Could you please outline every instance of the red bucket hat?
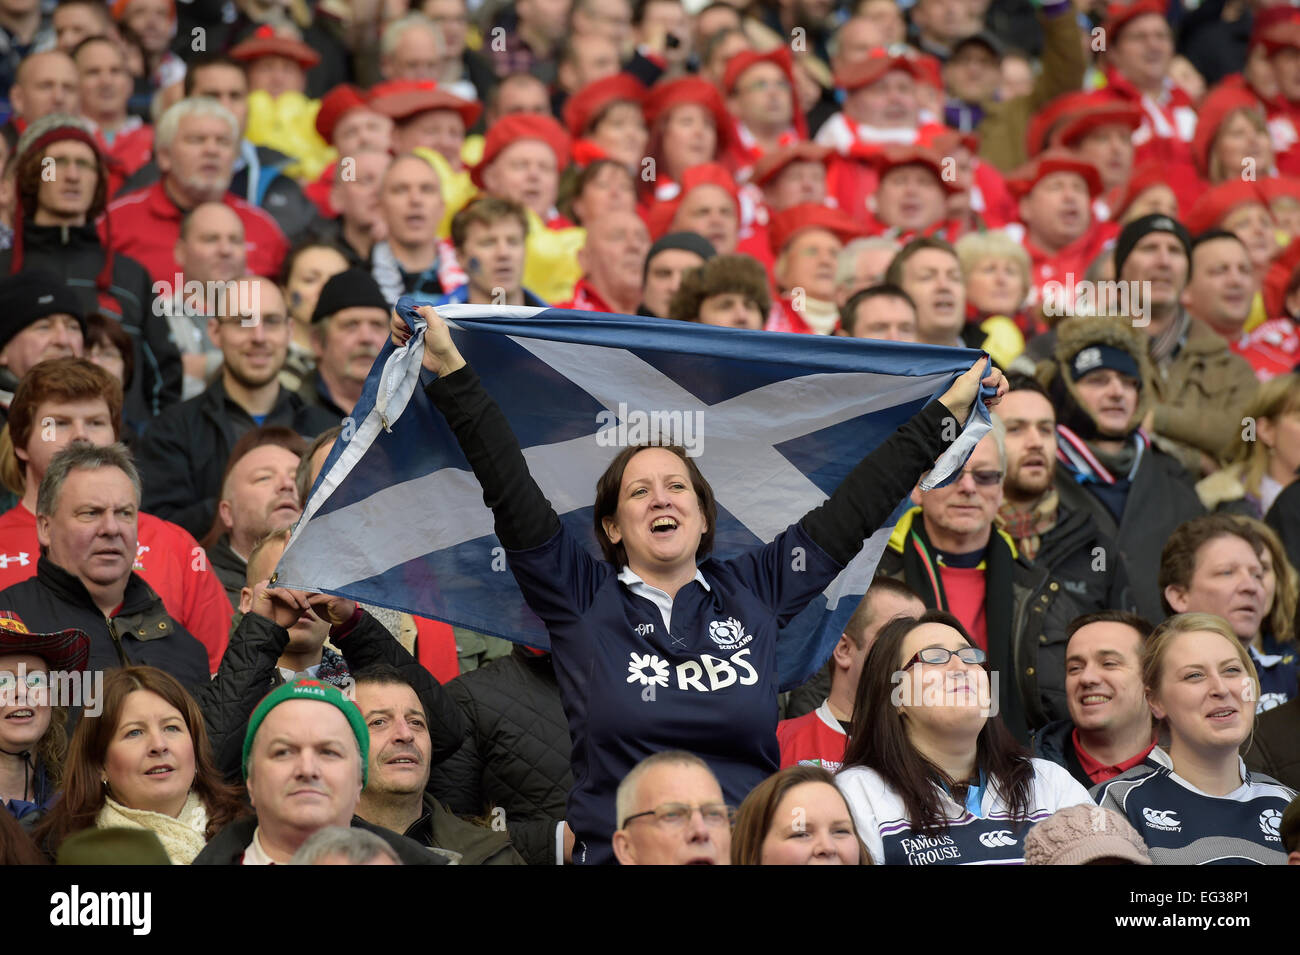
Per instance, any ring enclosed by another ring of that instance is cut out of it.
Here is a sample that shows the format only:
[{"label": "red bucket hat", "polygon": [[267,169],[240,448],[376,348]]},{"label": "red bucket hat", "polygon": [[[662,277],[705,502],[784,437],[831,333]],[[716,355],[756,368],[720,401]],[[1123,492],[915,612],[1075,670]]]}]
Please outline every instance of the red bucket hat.
[{"label": "red bucket hat", "polygon": [[718,141],[718,155],[723,152],[733,136],[733,122],[716,87],[699,77],[688,76],[656,84],[649,92],[644,102],[644,113],[647,125],[651,130],[674,108],[681,105],[691,104],[705,107],[713,115]]},{"label": "red bucket hat", "polygon": [[707,163],[687,169],[683,176],[677,196],[670,200],[661,200],[652,205],[645,217],[652,238],[658,239],[668,232],[679,208],[689,193],[700,186],[709,185],[717,186],[725,190],[737,204],[737,211],[739,215],[739,194],[734,175],[719,163]]},{"label": "red bucket hat", "polygon": [[1054,173],[1064,172],[1073,173],[1080,176],[1085,180],[1091,197],[1095,198],[1101,194],[1103,189],[1099,174],[1092,164],[1069,153],[1062,150],[1050,150],[1043,153],[1008,177],[1006,182],[1014,198],[1023,198],[1045,177]]},{"label": "red bucket hat", "polygon": [[774,179],[789,166],[796,162],[816,162],[826,165],[835,151],[828,147],[809,142],[804,142],[773,150],[763,155],[754,165],[750,181],[758,186],[762,186]]},{"label": "red bucket hat", "polygon": [[1144,114],[1139,106],[1105,93],[1089,93],[1081,100],[1072,103],[1068,114],[1049,134],[1049,145],[1073,148],[1088,134],[1099,127],[1118,124],[1127,127],[1131,132],[1137,130],[1143,122]]},{"label": "red bucket hat", "polygon": [[492,123],[486,137],[482,159],[471,171],[471,178],[475,185],[484,188],[482,174],[505,148],[521,140],[538,140],[550,147],[556,157],[558,167],[561,171],[569,164],[571,148],[570,138],[563,128],[550,116],[520,113],[504,117]]},{"label": "red bucket hat", "polygon": [[799,233],[808,229],[821,229],[832,232],[843,244],[867,234],[865,227],[843,211],[815,203],[801,203],[780,212],[773,216],[768,226],[769,243],[774,256],[779,256],[781,252]]},{"label": "red bucket hat", "polygon": [[[1169,185],[1167,165],[1159,162],[1149,162],[1137,167],[1130,177],[1129,181],[1112,214],[1114,220],[1119,220],[1138,197],[1147,190],[1157,185]],[[1177,192],[1170,186],[1175,198],[1175,202],[1179,202]]]},{"label": "red bucket hat", "polygon": [[1201,194],[1185,217],[1184,223],[1193,236],[1218,226],[1229,213],[1242,205],[1257,204],[1267,207],[1267,198],[1256,182],[1233,179],[1212,187]]},{"label": "red bucket hat", "polygon": [[1166,5],[1164,0],[1139,0],[1134,3],[1111,3],[1107,9],[1107,17],[1103,24],[1103,29],[1108,42],[1111,46],[1116,43],[1124,27],[1140,16],[1154,14],[1166,19]]},{"label": "red bucket hat", "polygon": [[900,47],[878,47],[871,50],[866,58],[849,64],[834,75],[834,86],[847,92],[870,85],[878,81],[891,71],[900,70],[907,72],[920,82],[931,83],[933,78],[923,66],[919,56],[909,49]]},{"label": "red bucket hat", "polygon": [[729,58],[725,66],[723,82],[723,92],[731,96],[744,72],[760,63],[771,63],[781,69],[789,83],[793,121],[797,133],[801,139],[808,137],[806,119],[797,101],[797,88],[792,57],[788,48],[784,46],[780,46],[766,53],[761,53],[751,50],[740,51]]},{"label": "red bucket hat", "polygon": [[229,50],[229,56],[237,61],[248,62],[267,56],[280,56],[294,61],[305,70],[315,67],[320,61],[320,55],[310,46],[298,39],[277,34],[270,25],[261,25],[249,37]]},{"label": "red bucket hat", "polygon": [[591,122],[610,105],[619,102],[628,102],[642,108],[646,93],[644,85],[637,79],[626,73],[620,73],[591,82],[567,99],[563,110],[563,119],[570,135],[576,139],[582,136]]},{"label": "red bucket hat", "polygon": [[475,101],[466,100],[438,87],[435,82],[427,80],[396,80],[376,85],[370,92],[369,107],[399,123],[422,113],[438,110],[450,110],[460,114],[466,129],[473,127],[482,112],[482,105]]},{"label": "red bucket hat", "polygon": [[1263,104],[1249,89],[1239,86],[1221,86],[1208,93],[1198,108],[1198,118],[1191,146],[1192,154],[1199,173],[1202,177],[1208,176],[1210,155],[1219,130],[1231,115],[1240,110],[1251,109],[1258,111],[1262,118],[1264,114]]}]

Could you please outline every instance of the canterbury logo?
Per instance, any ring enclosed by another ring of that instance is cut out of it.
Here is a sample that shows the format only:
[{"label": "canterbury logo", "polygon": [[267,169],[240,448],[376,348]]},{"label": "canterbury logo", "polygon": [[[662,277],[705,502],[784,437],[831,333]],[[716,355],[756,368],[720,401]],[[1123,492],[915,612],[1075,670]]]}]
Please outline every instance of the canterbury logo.
[{"label": "canterbury logo", "polygon": [[1172,830],[1181,828],[1181,822],[1176,816],[1175,810],[1157,810],[1145,807],[1142,811],[1144,819],[1148,826],[1155,828]]},{"label": "canterbury logo", "polygon": [[981,833],[978,840],[986,847],[991,848],[1008,847],[1016,844],[1017,840],[1012,835],[1010,831],[1004,830]]}]

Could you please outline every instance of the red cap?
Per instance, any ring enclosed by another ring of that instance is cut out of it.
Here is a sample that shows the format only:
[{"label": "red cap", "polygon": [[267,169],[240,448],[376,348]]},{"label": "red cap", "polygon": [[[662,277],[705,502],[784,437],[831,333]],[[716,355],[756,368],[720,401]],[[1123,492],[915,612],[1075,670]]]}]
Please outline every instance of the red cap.
[{"label": "red cap", "polygon": [[770,151],[762,156],[754,165],[750,181],[757,186],[762,186],[774,179],[791,164],[802,161],[826,164],[835,150],[809,142],[803,142]]},{"label": "red cap", "polygon": [[[131,0],[113,0],[110,9],[111,15],[115,21],[121,21],[124,17]],[[175,19],[175,5],[174,0],[168,0],[169,14],[171,19]]]},{"label": "red cap", "polygon": [[1028,156],[1032,158],[1048,148],[1057,126],[1073,113],[1086,108],[1091,99],[1092,94],[1085,92],[1070,92],[1055,98],[1031,116],[1026,129],[1026,147]]},{"label": "red cap", "polygon": [[555,120],[546,115],[520,113],[507,116],[492,123],[486,137],[481,161],[471,171],[471,178],[475,185],[483,188],[482,174],[504,149],[521,140],[540,140],[552,149],[556,157],[559,169],[563,170],[569,162],[571,145],[569,136]]},{"label": "red cap", "polygon": [[1218,226],[1229,213],[1242,205],[1257,204],[1267,207],[1267,200],[1256,182],[1233,179],[1210,188],[1201,194],[1185,217],[1184,222],[1189,232],[1194,236]]},{"label": "red cap", "polygon": [[1203,177],[1208,177],[1210,156],[1214,142],[1221,127],[1233,113],[1243,109],[1252,109],[1258,111],[1260,118],[1264,119],[1264,107],[1256,96],[1247,88],[1238,86],[1220,86],[1211,91],[1202,101],[1198,109],[1198,118],[1191,146],[1191,151],[1199,173]]},{"label": "red cap", "polygon": [[739,215],[738,189],[733,174],[719,163],[707,163],[692,167],[685,172],[677,195],[674,199],[655,202],[646,215],[646,223],[653,239],[658,239],[668,232],[680,206],[689,193],[700,186],[713,185],[724,189],[737,204],[737,211]]},{"label": "red cap", "polygon": [[1103,190],[1099,174],[1093,165],[1068,152],[1053,149],[1043,153],[1007,177],[1007,185],[1013,197],[1019,199],[1027,195],[1043,178],[1054,173],[1064,172],[1073,173],[1082,177],[1086,183],[1091,197],[1096,198]]},{"label": "red cap", "polygon": [[619,73],[590,83],[568,98],[563,109],[563,118],[571,137],[580,137],[586,132],[589,125],[607,107],[616,102],[629,102],[641,108],[646,94],[645,85],[627,73]]},{"label": "red cap", "polygon": [[372,109],[400,123],[422,113],[438,110],[449,110],[459,113],[467,130],[476,123],[482,111],[482,105],[475,101],[465,100],[438,87],[434,81],[424,80],[393,80],[375,86],[371,89],[369,104]]},{"label": "red cap", "polygon": [[775,214],[768,223],[769,244],[774,256],[779,256],[782,250],[802,231],[815,228],[830,231],[842,244],[866,235],[868,230],[864,226],[841,210],[832,208],[816,203],[801,203]]},{"label": "red cap", "polygon": [[1136,18],[1148,14],[1155,14],[1165,20],[1167,6],[1164,0],[1140,0],[1134,3],[1112,3],[1107,10],[1107,17],[1103,25],[1104,34],[1108,43],[1113,46],[1118,40],[1122,29]]},{"label": "red cap", "polygon": [[875,83],[891,71],[900,70],[907,72],[920,82],[933,83],[933,75],[922,65],[920,56],[910,49],[897,47],[878,47],[871,50],[866,58],[849,64],[835,74],[834,83],[837,88],[847,91],[852,91]]},{"label": "red cap", "polygon": [[1144,116],[1141,107],[1103,92],[1084,94],[1084,100],[1073,102],[1069,113],[1049,134],[1049,145],[1073,148],[1092,131],[1103,126],[1116,124],[1125,126],[1132,132],[1141,126]]},{"label": "red cap", "polygon": [[1261,179],[1256,183],[1266,200],[1270,203],[1280,198],[1289,198],[1300,200],[1300,179],[1280,176]]},{"label": "red cap", "polygon": [[229,56],[237,61],[248,62],[267,56],[279,56],[295,61],[304,70],[314,68],[320,61],[320,56],[312,47],[295,38],[277,34],[270,25],[261,25],[249,37],[229,50]]},{"label": "red cap", "polygon": [[765,62],[774,64],[782,70],[789,84],[792,109],[793,123],[800,138],[806,138],[807,134],[806,120],[797,100],[797,90],[792,57],[789,50],[784,46],[779,46],[768,53],[761,53],[751,50],[744,50],[736,53],[726,62],[723,83],[723,92],[728,95],[732,94],[742,74],[753,66]]},{"label": "red cap", "polygon": [[951,154],[958,146],[963,146],[973,155],[978,154],[979,138],[975,132],[963,132],[935,123],[929,123],[917,128],[917,145],[925,147],[941,155]]},{"label": "red cap", "polygon": [[[1118,221],[1137,198],[1148,189],[1160,185],[1169,185],[1168,167],[1162,162],[1154,161],[1145,163],[1135,168],[1129,179],[1125,190],[1112,213],[1112,220]],[[1178,200],[1177,191],[1171,187],[1176,203]]]},{"label": "red cap", "polygon": [[1266,271],[1261,290],[1267,316],[1284,316],[1285,312],[1285,301],[1292,276],[1300,266],[1300,238],[1291,242],[1280,254],[1271,261]]},{"label": "red cap", "polygon": [[[1289,5],[1276,5],[1265,7],[1253,12],[1252,21],[1252,27],[1247,50],[1251,50],[1260,43],[1265,41],[1265,35],[1271,32],[1277,26],[1284,23],[1300,21],[1300,11]],[[1266,51],[1271,55],[1274,49],[1270,49]]]},{"label": "red cap", "polygon": [[333,146],[333,132],[340,120],[350,111],[357,108],[368,108],[367,101],[358,88],[350,84],[340,84],[334,88],[321,99],[315,127],[322,139]]},{"label": "red cap", "polygon": [[721,155],[730,143],[734,127],[721,95],[715,86],[698,77],[687,76],[676,79],[658,83],[646,95],[643,108],[647,126],[653,131],[658,122],[674,107],[687,104],[703,106],[712,114],[717,132],[717,155]]},{"label": "red cap", "polygon": [[938,153],[921,146],[886,146],[879,151],[874,162],[880,181],[889,172],[895,169],[913,165],[922,166],[933,173],[946,193],[952,194],[959,193],[961,189],[954,179],[946,178],[944,174],[943,159]]}]

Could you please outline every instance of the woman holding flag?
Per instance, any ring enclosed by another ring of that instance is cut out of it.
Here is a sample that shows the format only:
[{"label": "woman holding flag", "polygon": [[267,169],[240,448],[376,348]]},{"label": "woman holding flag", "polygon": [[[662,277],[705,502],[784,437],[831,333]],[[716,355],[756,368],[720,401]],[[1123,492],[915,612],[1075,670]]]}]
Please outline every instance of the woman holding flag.
[{"label": "woman holding flag", "polygon": [[[694,463],[679,446],[627,447],[620,451],[597,483],[594,528],[605,559],[597,561],[561,521],[529,473],[521,449],[504,416],[455,346],[447,326],[431,306],[416,310],[426,323],[423,366],[438,377],[425,392],[447,421],[481,485],[512,571],[530,608],[545,622],[573,743],[574,787],[569,796],[565,856],[584,864],[612,863],[611,835],[624,821],[615,818],[615,791],[620,781],[640,760],[659,750],[686,749],[707,761],[732,806],[777,768],[777,632],[828,586],[954,439],[984,385],[995,393],[984,401],[994,406],[1007,390],[1003,376],[980,360],[856,467],[829,499],[766,544],[725,560],[709,557],[717,519],[713,491]],[[395,311],[392,323],[393,342],[400,348],[412,332]],[[665,825],[655,813],[632,821],[636,825]]]}]

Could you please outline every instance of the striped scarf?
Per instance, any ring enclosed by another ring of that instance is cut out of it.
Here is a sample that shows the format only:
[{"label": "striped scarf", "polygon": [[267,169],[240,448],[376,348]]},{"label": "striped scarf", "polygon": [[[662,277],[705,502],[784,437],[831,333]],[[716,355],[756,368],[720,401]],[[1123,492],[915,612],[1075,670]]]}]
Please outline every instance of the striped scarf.
[{"label": "striped scarf", "polygon": [[1058,439],[1057,446],[1058,462],[1068,469],[1078,483],[1092,483],[1113,485],[1121,480],[1132,481],[1138,470],[1144,452],[1150,444],[1150,440],[1140,428],[1131,435],[1135,451],[1133,463],[1126,474],[1116,476],[1104,465],[1087,443],[1066,426],[1058,423],[1057,428]]}]

